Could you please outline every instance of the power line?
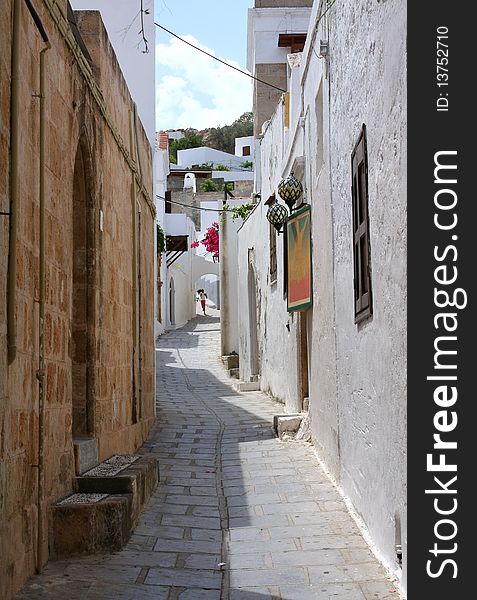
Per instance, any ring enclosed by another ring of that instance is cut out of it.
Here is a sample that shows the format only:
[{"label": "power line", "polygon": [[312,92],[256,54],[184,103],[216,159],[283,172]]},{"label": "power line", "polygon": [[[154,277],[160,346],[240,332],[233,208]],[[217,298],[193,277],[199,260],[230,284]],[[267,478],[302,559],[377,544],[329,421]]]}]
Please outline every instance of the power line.
[{"label": "power line", "polygon": [[252,79],[277,90],[284,93],[288,90],[283,89],[265,81],[254,76],[247,72],[224,61],[210,53],[198,47],[179,36],[158,23],[154,22],[155,25],[166,32],[184,43],[201,52],[211,58],[227,66]]},{"label": "power line", "polygon": [[176,201],[166,199],[166,198],[156,194],[157,198],[167,202],[173,204],[192,209],[205,211],[220,212],[233,212],[233,210],[221,208],[219,209],[208,208],[195,206],[178,202]]}]

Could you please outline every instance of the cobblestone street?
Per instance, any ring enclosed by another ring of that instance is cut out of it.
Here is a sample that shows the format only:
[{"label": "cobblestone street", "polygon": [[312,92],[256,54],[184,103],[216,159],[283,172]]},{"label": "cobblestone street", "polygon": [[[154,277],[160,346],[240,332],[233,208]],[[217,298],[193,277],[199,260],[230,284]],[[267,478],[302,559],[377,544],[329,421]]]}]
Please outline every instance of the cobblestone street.
[{"label": "cobblestone street", "polygon": [[265,600],[270,598],[288,600],[398,600],[399,594],[368,547],[338,494],[321,469],[309,444],[278,441],[271,429],[272,416],[284,408],[260,392],[237,393],[219,359],[220,322],[218,316],[196,317],[185,328],[162,335],[157,344],[157,423],[142,451],[156,454],[160,462],[160,483],[127,546],[116,554],[49,563],[41,576],[31,578],[17,600],[225,600]]}]

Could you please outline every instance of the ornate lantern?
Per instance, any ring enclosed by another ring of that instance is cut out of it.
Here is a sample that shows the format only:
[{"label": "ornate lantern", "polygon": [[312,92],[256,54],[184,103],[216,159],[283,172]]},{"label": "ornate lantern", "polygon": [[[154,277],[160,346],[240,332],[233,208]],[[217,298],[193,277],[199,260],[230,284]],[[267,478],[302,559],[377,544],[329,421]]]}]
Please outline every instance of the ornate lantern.
[{"label": "ornate lantern", "polygon": [[288,212],[286,208],[282,205],[276,202],[269,207],[266,215],[268,220],[276,229],[279,234],[281,229],[285,222],[288,216]]},{"label": "ornate lantern", "polygon": [[282,180],[278,186],[278,192],[281,197],[288,206],[291,214],[293,205],[298,201],[303,193],[303,187],[301,183],[298,179],[294,177],[294,176],[292,171],[286,179]]}]

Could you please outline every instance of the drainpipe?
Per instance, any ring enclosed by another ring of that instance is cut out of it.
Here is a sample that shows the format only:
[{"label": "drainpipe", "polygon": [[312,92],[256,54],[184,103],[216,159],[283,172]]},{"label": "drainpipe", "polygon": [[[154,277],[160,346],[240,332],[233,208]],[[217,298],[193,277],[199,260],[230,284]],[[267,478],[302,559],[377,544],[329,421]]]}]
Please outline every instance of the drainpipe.
[{"label": "drainpipe", "polygon": [[[13,20],[12,43],[11,78],[10,121],[10,213],[8,264],[7,295],[7,329],[8,351],[8,363],[11,364],[15,360],[17,349],[17,332],[15,311],[16,305],[17,244],[19,178],[18,176],[19,156],[19,104],[20,96],[19,91],[20,75],[19,71],[20,61],[21,15],[21,0],[13,0]],[[39,33],[45,43],[49,45],[48,38],[42,23],[30,0],[24,0]]]},{"label": "drainpipe", "polygon": [[[141,248],[141,202],[136,198],[137,239],[136,243],[137,263],[137,284],[138,288],[137,295],[137,320],[136,324],[138,335],[137,343],[138,365],[138,389],[139,419],[142,420],[142,375],[143,371],[142,366],[142,291]],[[134,135],[134,145],[135,153],[133,157],[137,164],[140,181],[140,188],[139,193],[141,193],[144,187],[143,180],[143,173],[139,149],[139,145],[137,107],[134,102],[133,111]]]},{"label": "drainpipe", "polygon": [[38,516],[37,559],[37,570],[40,574],[44,563],[43,556],[43,533],[44,529],[43,518],[44,482],[44,447],[45,413],[45,335],[44,331],[45,309],[45,291],[46,287],[45,276],[45,119],[46,115],[45,96],[45,53],[51,46],[47,40],[46,47],[41,50],[40,55],[40,150],[39,157],[40,163],[39,186],[39,226],[40,230],[39,259],[39,366],[37,374],[39,385],[39,417],[38,488],[37,508]]},{"label": "drainpipe", "polygon": [[[26,5],[45,46],[40,52],[40,81],[39,100],[40,104],[39,149],[39,192],[40,226],[39,267],[39,367],[36,375],[39,383],[39,408],[38,454],[37,511],[38,524],[37,531],[37,571],[41,572],[44,563],[42,543],[44,529],[43,518],[44,475],[44,405],[45,383],[44,323],[45,307],[45,113],[45,53],[51,46],[42,22],[30,0],[24,0]],[[16,295],[16,263],[18,196],[19,185],[18,176],[19,154],[19,79],[21,23],[21,0],[14,0],[12,53],[11,100],[11,125],[10,204],[10,232],[9,241],[7,319],[8,343],[8,357],[10,365],[14,360],[16,355],[16,321],[15,317]]]},{"label": "drainpipe", "polygon": [[9,241],[8,268],[7,317],[8,360],[10,365],[15,359],[17,347],[16,342],[16,320],[15,316],[16,298],[17,229],[18,185],[19,141],[19,70],[21,26],[21,0],[14,0],[13,9],[13,21],[12,46],[10,129],[10,216]]},{"label": "drainpipe", "polygon": [[[135,172],[132,172],[131,193],[132,227],[132,241],[133,245],[132,260],[132,300],[133,304],[132,309],[133,347],[132,367],[133,387],[133,408],[132,413],[133,423],[137,423],[137,402],[136,379],[136,371],[138,340],[138,300],[137,295],[138,293],[137,284],[137,208],[136,203],[137,193]],[[130,111],[130,121],[129,125],[130,141],[130,153],[135,161],[134,130],[134,118],[133,111]]]}]

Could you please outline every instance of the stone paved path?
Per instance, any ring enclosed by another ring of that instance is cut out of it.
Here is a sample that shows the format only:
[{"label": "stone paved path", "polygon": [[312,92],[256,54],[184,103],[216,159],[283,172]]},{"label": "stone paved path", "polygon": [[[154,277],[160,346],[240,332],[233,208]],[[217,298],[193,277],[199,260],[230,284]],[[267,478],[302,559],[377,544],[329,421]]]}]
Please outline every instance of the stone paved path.
[{"label": "stone paved path", "polygon": [[197,317],[183,329],[163,335],[158,341],[157,360],[158,417],[156,426],[142,451],[156,453],[160,461],[161,483],[147,507],[133,536],[124,550],[113,555],[49,563],[42,576],[33,577],[18,596],[18,600],[274,600],[398,600],[399,595],[368,548],[335,489],[321,470],[309,445],[276,440],[271,430],[272,415],[283,409],[263,393],[236,393],[218,358],[219,317]]}]

